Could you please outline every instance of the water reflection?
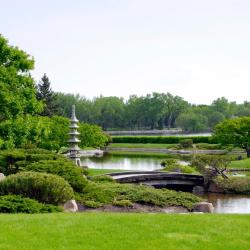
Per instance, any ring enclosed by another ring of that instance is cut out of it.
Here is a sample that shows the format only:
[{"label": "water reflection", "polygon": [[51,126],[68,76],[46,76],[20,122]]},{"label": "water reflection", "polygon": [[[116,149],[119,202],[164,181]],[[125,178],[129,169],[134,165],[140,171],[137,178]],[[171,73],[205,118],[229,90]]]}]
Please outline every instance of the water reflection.
[{"label": "water reflection", "polygon": [[233,213],[246,214],[250,213],[250,196],[242,195],[222,194],[206,194],[201,197],[207,200],[213,204],[215,209],[213,213]]},{"label": "water reflection", "polygon": [[90,168],[101,169],[111,169],[130,170],[134,170],[151,171],[161,169],[161,165],[160,164],[162,160],[162,158],[154,158],[132,157],[114,156],[110,155],[102,157],[98,158],[94,157],[87,158],[83,158],[81,159],[82,165],[87,166]]}]

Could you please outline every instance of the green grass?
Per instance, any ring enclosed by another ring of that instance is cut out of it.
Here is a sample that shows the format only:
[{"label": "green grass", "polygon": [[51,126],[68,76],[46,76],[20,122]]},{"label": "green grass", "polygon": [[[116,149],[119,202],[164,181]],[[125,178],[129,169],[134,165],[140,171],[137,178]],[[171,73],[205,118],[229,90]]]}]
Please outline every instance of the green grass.
[{"label": "green grass", "polygon": [[87,170],[88,174],[88,176],[92,176],[106,174],[114,172],[126,172],[126,170],[112,169],[92,169],[88,168]]},{"label": "green grass", "polygon": [[30,250],[34,249],[51,250],[59,249],[66,250],[124,250],[143,250],[147,249],[152,250],[162,250],[160,249],[177,250],[181,249],[188,250],[210,250],[217,249],[236,250],[248,250],[250,245],[250,239],[249,235],[250,227],[250,215],[197,215],[184,214],[180,215],[154,214],[140,214],[88,213],[68,214],[64,214],[28,215],[21,214],[15,215],[0,215],[0,221],[1,225],[0,230],[1,239],[0,244],[0,249],[9,250],[17,249],[20,250]]},{"label": "green grass", "polygon": [[250,158],[246,158],[246,159],[234,161],[231,162],[228,167],[231,168],[250,168]]},{"label": "green grass", "polygon": [[139,143],[112,143],[108,146],[111,148],[155,148],[167,149],[171,148],[175,149],[178,145],[179,144],[157,144],[145,143],[147,144]]},{"label": "green grass", "polygon": [[172,155],[164,153],[152,152],[136,152],[132,151],[134,152],[124,151],[109,151],[108,153],[109,155],[126,156],[132,156],[139,157],[137,156],[143,157],[147,157],[151,158],[149,157],[166,158],[178,158],[178,155]]}]

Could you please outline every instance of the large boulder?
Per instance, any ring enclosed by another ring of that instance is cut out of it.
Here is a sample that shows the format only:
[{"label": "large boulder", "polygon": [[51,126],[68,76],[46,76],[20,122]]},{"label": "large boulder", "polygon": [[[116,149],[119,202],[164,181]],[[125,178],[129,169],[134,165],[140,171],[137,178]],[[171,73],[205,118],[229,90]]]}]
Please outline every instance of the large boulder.
[{"label": "large boulder", "polygon": [[63,206],[64,211],[67,212],[77,212],[78,210],[78,206],[75,200],[70,200],[66,202]]},{"label": "large boulder", "polygon": [[196,204],[193,210],[193,212],[211,213],[213,213],[214,209],[213,204],[208,202],[200,202]]}]

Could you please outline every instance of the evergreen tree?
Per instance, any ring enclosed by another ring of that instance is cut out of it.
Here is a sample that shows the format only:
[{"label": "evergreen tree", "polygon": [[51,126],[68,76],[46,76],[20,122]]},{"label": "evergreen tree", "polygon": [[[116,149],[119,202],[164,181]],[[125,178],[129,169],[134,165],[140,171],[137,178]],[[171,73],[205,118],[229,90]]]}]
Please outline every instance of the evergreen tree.
[{"label": "evergreen tree", "polygon": [[44,74],[39,82],[37,86],[37,99],[43,102],[44,104],[44,108],[42,112],[40,114],[43,116],[48,116],[50,117],[54,115],[58,114],[58,108],[56,102],[56,95],[52,90],[50,86],[51,83],[50,83],[49,79],[46,74]]}]

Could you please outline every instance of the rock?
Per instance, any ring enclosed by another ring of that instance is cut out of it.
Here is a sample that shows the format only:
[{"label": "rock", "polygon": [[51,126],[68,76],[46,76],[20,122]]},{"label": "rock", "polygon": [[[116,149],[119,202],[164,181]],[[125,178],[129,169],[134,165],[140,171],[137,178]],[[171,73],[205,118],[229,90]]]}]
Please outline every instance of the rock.
[{"label": "rock", "polygon": [[204,202],[201,202],[197,203],[193,210],[193,212],[198,212],[209,213],[213,213],[214,208],[212,203]]},{"label": "rock", "polygon": [[203,194],[204,192],[204,187],[202,186],[194,186],[193,191],[192,189],[192,193],[197,194]]},{"label": "rock", "polygon": [[70,200],[66,202],[63,206],[64,211],[67,212],[77,212],[78,210],[78,206],[75,200]]},{"label": "rock", "polygon": [[6,178],[4,174],[2,173],[0,173],[0,181],[4,180]]},{"label": "rock", "polygon": [[224,193],[224,190],[221,188],[217,186],[219,185],[215,184],[217,183],[211,182],[208,187],[208,190],[206,191],[213,193]]}]

